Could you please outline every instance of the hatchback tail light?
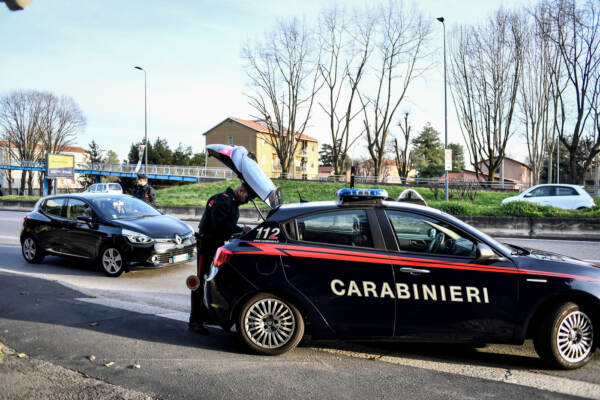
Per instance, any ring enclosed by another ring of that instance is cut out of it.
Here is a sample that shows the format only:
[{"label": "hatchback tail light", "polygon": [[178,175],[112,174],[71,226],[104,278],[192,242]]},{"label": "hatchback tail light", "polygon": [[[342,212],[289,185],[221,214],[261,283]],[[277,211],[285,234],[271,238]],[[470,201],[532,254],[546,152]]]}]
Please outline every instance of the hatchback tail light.
[{"label": "hatchback tail light", "polygon": [[218,267],[226,263],[230,260],[233,255],[233,253],[229,250],[223,247],[219,247],[217,251],[213,260],[213,265],[214,267]]}]

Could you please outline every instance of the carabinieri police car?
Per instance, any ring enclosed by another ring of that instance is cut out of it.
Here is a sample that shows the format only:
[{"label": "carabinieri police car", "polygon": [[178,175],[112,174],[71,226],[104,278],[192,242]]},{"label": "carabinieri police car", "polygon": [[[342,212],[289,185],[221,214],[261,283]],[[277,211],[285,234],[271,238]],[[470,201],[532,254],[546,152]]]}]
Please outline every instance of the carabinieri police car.
[{"label": "carabinieri police car", "polygon": [[270,355],[281,354],[294,348],[306,332],[314,339],[335,338],[381,340],[499,343],[522,344],[526,338],[533,338],[537,353],[554,367],[569,369],[580,367],[589,361],[595,347],[594,328],[600,326],[600,266],[560,255],[503,244],[454,217],[429,207],[389,200],[385,190],[357,189],[338,190],[338,200],[279,205],[279,200],[264,221],[245,235],[235,238],[218,250],[208,275],[204,296],[212,317],[227,331],[234,325],[242,341],[255,352]]}]

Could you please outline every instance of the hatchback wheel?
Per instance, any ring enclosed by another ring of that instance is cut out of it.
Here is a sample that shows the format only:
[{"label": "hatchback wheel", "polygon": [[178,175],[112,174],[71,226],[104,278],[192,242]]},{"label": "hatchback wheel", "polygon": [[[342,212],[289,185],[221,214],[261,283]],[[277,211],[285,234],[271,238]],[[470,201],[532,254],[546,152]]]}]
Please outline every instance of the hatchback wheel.
[{"label": "hatchback wheel", "polygon": [[594,348],[594,335],[593,322],[589,315],[582,311],[577,304],[569,302],[554,307],[547,316],[539,328],[538,334],[534,341],[536,350],[542,359],[554,366],[563,369],[576,369],[590,361]]},{"label": "hatchback wheel", "polygon": [[104,271],[107,276],[113,277],[118,277],[123,273],[125,261],[121,253],[117,248],[109,246],[104,248],[100,253],[100,256],[98,261],[100,269]]},{"label": "hatchback wheel", "polygon": [[286,352],[297,346],[304,333],[304,322],[300,313],[294,305],[287,301],[271,294],[265,293],[260,293],[248,300],[241,309],[237,321],[237,330],[242,340],[251,350],[264,355],[278,355]]},{"label": "hatchback wheel", "polygon": [[30,236],[26,236],[22,242],[22,253],[24,257],[27,262],[32,264],[41,262],[44,257],[44,252],[40,247],[37,241],[34,237]]}]

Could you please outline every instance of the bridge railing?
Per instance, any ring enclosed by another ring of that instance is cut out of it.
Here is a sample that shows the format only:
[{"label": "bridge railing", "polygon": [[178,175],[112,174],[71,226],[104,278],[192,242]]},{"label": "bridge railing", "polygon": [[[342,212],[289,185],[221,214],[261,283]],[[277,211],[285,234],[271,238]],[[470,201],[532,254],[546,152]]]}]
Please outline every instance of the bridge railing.
[{"label": "bridge railing", "polygon": [[[198,177],[221,178],[230,178],[232,173],[230,169],[226,168],[208,168],[197,166],[156,165],[149,165],[146,171],[144,165],[142,165],[139,172],[147,174],[166,175]],[[76,169],[91,170],[110,172],[135,173],[137,164],[119,164],[97,163],[76,163]]]}]

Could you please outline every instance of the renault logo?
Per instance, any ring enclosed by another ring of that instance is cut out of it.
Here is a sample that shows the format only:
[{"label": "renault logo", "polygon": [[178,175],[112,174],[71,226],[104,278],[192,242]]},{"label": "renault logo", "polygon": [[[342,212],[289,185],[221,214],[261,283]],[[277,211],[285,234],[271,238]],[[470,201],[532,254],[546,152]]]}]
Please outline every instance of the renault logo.
[{"label": "renault logo", "polygon": [[175,241],[177,245],[183,244],[182,243],[182,239],[180,235],[176,234],[175,237]]}]

